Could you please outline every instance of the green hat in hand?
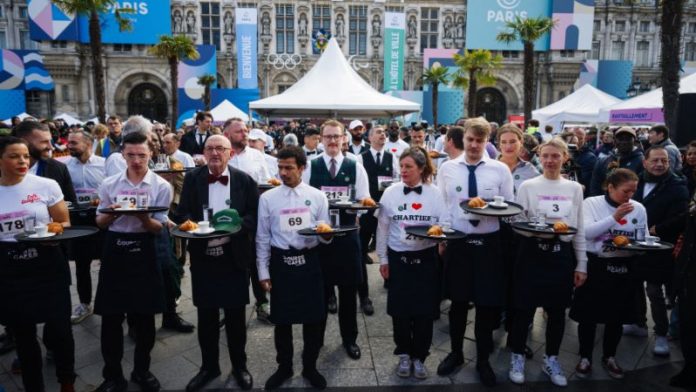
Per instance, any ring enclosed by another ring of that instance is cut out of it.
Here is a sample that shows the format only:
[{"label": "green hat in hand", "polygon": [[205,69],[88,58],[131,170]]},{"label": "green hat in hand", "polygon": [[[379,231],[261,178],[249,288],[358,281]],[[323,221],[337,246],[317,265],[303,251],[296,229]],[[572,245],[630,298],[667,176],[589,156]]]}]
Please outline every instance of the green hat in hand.
[{"label": "green hat in hand", "polygon": [[233,209],[226,209],[218,212],[213,215],[212,221],[212,225],[216,231],[225,231],[231,233],[236,233],[240,231],[242,225],[242,221],[237,210]]}]

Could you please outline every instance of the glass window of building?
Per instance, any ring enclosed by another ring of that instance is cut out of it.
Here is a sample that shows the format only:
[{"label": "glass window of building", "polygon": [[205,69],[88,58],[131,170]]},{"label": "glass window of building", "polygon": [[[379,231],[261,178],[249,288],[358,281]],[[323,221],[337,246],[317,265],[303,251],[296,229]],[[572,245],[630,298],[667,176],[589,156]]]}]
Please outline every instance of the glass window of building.
[{"label": "glass window of building", "polygon": [[25,92],[26,102],[29,103],[40,103],[41,99],[40,92],[35,90],[30,90]]},{"label": "glass window of building", "polygon": [[36,42],[32,41],[30,38],[30,32],[27,30],[20,30],[19,32],[20,44],[20,49],[37,49],[38,46]]},{"label": "glass window of building", "polygon": [[65,101],[70,101],[70,86],[68,85],[63,85],[62,88],[62,100]]},{"label": "glass window of building", "polygon": [[639,27],[639,32],[644,33],[648,33],[650,30],[650,22],[648,21],[641,21]]},{"label": "glass window of building", "polygon": [[326,32],[331,32],[331,11],[329,5],[312,5],[312,32],[322,29]]},{"label": "glass window of building", "polygon": [[615,24],[615,32],[625,32],[626,30],[626,21],[616,21]]},{"label": "glass window of building", "polygon": [[65,41],[51,41],[51,47],[56,49],[61,48],[67,48],[67,42]]},{"label": "glass window of building", "polygon": [[594,20],[593,25],[593,29],[595,32],[599,32],[601,29],[601,20]]},{"label": "glass window of building", "polygon": [[6,33],[4,30],[0,30],[0,49],[6,49],[7,47],[6,37]]},{"label": "glass window of building", "polygon": [[0,6],[0,18],[3,18],[4,16],[4,8],[1,4]]},{"label": "glass window of building", "polygon": [[510,51],[505,50],[501,51],[501,56],[506,59],[514,59],[519,58],[519,51]]},{"label": "glass window of building", "polygon": [[696,43],[694,42],[688,42],[690,43],[686,43],[685,47],[684,56],[684,61],[696,61]]},{"label": "glass window of building", "polygon": [[688,33],[692,33],[692,34],[696,33],[696,23],[692,22],[688,24],[687,31]]},{"label": "glass window of building", "polygon": [[367,41],[367,6],[363,5],[358,6],[349,6],[349,55],[366,55]]},{"label": "glass window of building", "polygon": [[426,48],[438,48],[439,14],[439,8],[421,8],[421,53]]},{"label": "glass window of building", "polygon": [[27,6],[18,6],[18,14],[19,18],[23,19],[27,19],[28,17],[28,10]]},{"label": "glass window of building", "polygon": [[132,44],[114,44],[114,52],[130,52],[132,49]]},{"label": "glass window of building", "polygon": [[276,4],[276,53],[283,53],[294,54],[294,38],[295,34],[294,27],[294,9],[292,4]]},{"label": "glass window of building", "polygon": [[560,53],[560,57],[565,58],[574,58],[575,54],[575,51],[573,50],[561,50]]},{"label": "glass window of building", "polygon": [[646,67],[650,66],[649,50],[650,44],[648,41],[639,41],[636,46],[636,66],[641,67]]},{"label": "glass window of building", "polygon": [[601,42],[597,41],[592,42],[592,47],[590,55],[590,59],[598,60],[600,58],[601,46]]},{"label": "glass window of building", "polygon": [[622,60],[624,59],[624,55],[625,43],[624,41],[613,41],[612,44],[612,59],[617,60]]},{"label": "glass window of building", "polygon": [[201,2],[201,32],[203,44],[214,45],[218,51],[221,50],[220,13],[220,4],[216,2]]}]

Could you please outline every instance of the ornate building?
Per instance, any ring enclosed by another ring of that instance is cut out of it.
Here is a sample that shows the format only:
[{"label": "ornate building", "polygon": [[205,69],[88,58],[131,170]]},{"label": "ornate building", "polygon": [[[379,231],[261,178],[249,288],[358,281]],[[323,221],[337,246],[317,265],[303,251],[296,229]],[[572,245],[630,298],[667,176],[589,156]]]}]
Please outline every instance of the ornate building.
[{"label": "ornate building", "polygon": [[[407,29],[404,90],[422,89],[419,78],[423,71],[422,53],[425,48],[461,48],[465,46],[466,1],[340,0],[261,0],[253,1],[237,0],[171,0],[171,22],[173,34],[185,34],[200,44],[211,44],[217,47],[218,82],[220,87],[236,88],[236,54],[234,17],[236,8],[253,7],[258,9],[258,81],[262,97],[280,93],[297,81],[310,69],[319,57],[312,52],[312,32],[317,29],[330,31],[357,72],[375,88],[381,89],[383,84],[383,28],[385,11],[398,11],[406,13]],[[596,0],[593,44],[592,51],[552,51],[538,54],[537,106],[544,106],[571,93],[584,59],[621,59],[634,61],[634,78],[644,88],[657,85],[659,78],[659,9],[655,1]],[[27,92],[27,112],[47,117],[62,112],[74,113],[83,117],[96,113],[88,46],[70,42],[32,42],[29,38],[26,0],[0,0],[0,48],[39,49],[45,58],[45,63],[57,86],[53,92]],[[167,118],[170,99],[167,62],[148,55],[146,45],[125,45],[105,45],[104,61],[106,77],[107,112],[124,116],[138,112],[160,121]],[[481,88],[478,94],[479,108],[489,119],[500,121],[509,114],[522,112],[522,53],[502,50],[504,65],[494,86]],[[684,61],[696,61],[696,0],[687,0],[683,34]]]}]

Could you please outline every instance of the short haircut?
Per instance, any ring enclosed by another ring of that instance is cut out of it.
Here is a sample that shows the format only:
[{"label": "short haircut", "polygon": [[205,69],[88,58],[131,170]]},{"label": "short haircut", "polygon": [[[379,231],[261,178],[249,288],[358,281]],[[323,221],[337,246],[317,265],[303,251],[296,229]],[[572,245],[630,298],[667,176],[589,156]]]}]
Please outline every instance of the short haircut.
[{"label": "short haircut", "polygon": [[232,117],[225,121],[222,128],[224,130],[234,122],[240,122],[246,125],[246,124],[243,119],[242,119],[238,117]]},{"label": "short haircut", "polygon": [[508,124],[505,124],[497,130],[496,134],[496,138],[498,142],[499,142],[502,136],[503,135],[507,133],[512,133],[517,137],[520,142],[524,142],[524,135],[523,133],[517,126],[510,123],[506,123]]},{"label": "short haircut", "polygon": [[543,149],[547,147],[552,147],[556,148],[560,150],[564,156],[568,156],[569,152],[567,144],[564,140],[559,137],[555,137],[539,145],[537,148],[539,155]]},{"label": "short haircut", "polygon": [[649,132],[655,132],[663,135],[665,139],[669,138],[669,130],[667,126],[665,125],[659,124],[661,125],[656,125],[651,128],[650,128]]},{"label": "short haircut", "polygon": [[147,136],[151,130],[151,123],[141,115],[135,115],[128,118],[128,120],[124,123],[122,133],[124,137],[131,133],[142,133]]},{"label": "short haircut", "polygon": [[195,119],[196,123],[197,123],[206,119],[206,117],[209,117],[212,121],[213,119],[213,117],[211,113],[206,111],[202,111],[197,113]]},{"label": "short haircut", "polygon": [[287,147],[288,146],[298,146],[299,144],[296,134],[290,133],[289,134],[285,135],[283,139],[283,145]]},{"label": "short haircut", "polygon": [[180,142],[181,140],[181,136],[179,134],[173,133],[168,133],[164,135],[163,139],[163,141],[166,136],[171,135],[171,138],[175,140],[176,142]]},{"label": "short haircut", "polygon": [[122,121],[122,120],[120,116],[116,115],[111,115],[106,120],[106,121],[113,120],[117,120],[120,124]]},{"label": "short haircut", "polygon": [[455,147],[459,150],[464,150],[463,140],[464,132],[464,128],[460,126],[453,126],[449,128],[446,134],[446,138],[451,141]]},{"label": "short haircut", "polygon": [[662,150],[666,152],[667,152],[665,147],[661,146],[652,146],[645,150],[644,155],[644,160],[648,160],[652,152],[658,150]]},{"label": "short haircut", "polygon": [[473,134],[477,137],[482,137],[486,139],[488,138],[491,132],[491,128],[489,122],[482,117],[477,117],[468,119],[464,123],[464,132],[472,131]]},{"label": "short haircut", "polygon": [[96,124],[93,129],[92,131],[94,136],[100,138],[106,137],[107,136],[109,132],[108,127],[103,124]]},{"label": "short haircut", "polygon": [[22,144],[28,147],[28,143],[23,139],[18,137],[12,136],[3,136],[5,137],[0,137],[0,156],[3,155],[7,148],[11,145],[18,144]]},{"label": "short haircut", "polygon": [[609,173],[605,181],[606,185],[612,185],[613,187],[617,187],[627,182],[639,181],[638,176],[632,171],[628,169],[624,168],[617,168]]},{"label": "short haircut", "polygon": [[84,141],[91,145],[92,144],[94,143],[94,138],[90,132],[83,130],[76,130],[78,131],[73,131],[72,134],[76,134],[81,135]]},{"label": "short haircut", "polygon": [[535,119],[530,119],[528,123],[528,126],[535,127],[539,127],[539,121]]},{"label": "short haircut", "polygon": [[694,141],[689,142],[687,148],[687,149],[696,148],[696,140],[692,140]]},{"label": "short haircut", "polygon": [[410,147],[404,150],[399,158],[399,162],[410,156],[416,164],[418,168],[423,169],[423,172],[421,176],[422,183],[430,183],[434,172],[434,168],[431,160],[428,153],[424,148],[415,146],[414,147]]},{"label": "short haircut", "polygon": [[296,163],[298,167],[302,167],[306,166],[307,162],[307,158],[303,150],[298,146],[294,145],[290,145],[283,148],[278,152],[277,156],[277,160],[294,158]]},{"label": "short haircut", "polygon": [[141,132],[134,132],[124,136],[122,142],[123,146],[130,144],[134,145],[147,144],[149,143],[149,138],[147,133]]},{"label": "short haircut", "polygon": [[546,125],[545,127],[545,131],[548,133],[553,131],[553,126],[551,125]]},{"label": "short haircut", "polygon": [[412,132],[418,132],[423,131],[425,130],[423,126],[419,124],[415,124],[411,129]]},{"label": "short haircut", "polygon": [[376,131],[377,129],[381,129],[382,131],[386,131],[385,127],[382,125],[376,125],[369,129],[369,136],[371,136],[375,130]]},{"label": "short haircut", "polygon": [[304,136],[306,137],[309,136],[320,135],[320,133],[319,129],[313,126],[312,126],[305,128],[305,132]]},{"label": "short haircut", "polygon": [[35,130],[46,132],[50,132],[48,126],[37,121],[25,119],[16,126],[13,131],[13,136],[21,138],[26,138]]},{"label": "short haircut", "polygon": [[323,136],[323,134],[325,127],[329,126],[336,127],[340,128],[341,132],[345,131],[345,126],[340,122],[334,119],[329,119],[322,124],[320,132]]}]

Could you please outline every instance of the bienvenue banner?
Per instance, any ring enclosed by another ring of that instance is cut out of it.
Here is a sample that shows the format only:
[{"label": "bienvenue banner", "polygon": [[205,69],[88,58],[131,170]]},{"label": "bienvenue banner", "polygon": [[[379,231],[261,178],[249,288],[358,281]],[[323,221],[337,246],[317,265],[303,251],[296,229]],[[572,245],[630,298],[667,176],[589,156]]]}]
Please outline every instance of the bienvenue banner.
[{"label": "bienvenue banner", "polygon": [[237,41],[236,45],[237,51],[237,65],[238,87],[241,89],[254,89],[258,87],[257,72],[257,10],[254,8],[237,8],[236,13],[236,33]]},{"label": "bienvenue banner", "polygon": [[403,86],[403,70],[405,46],[404,44],[405,36],[405,13],[385,12],[385,27],[384,68],[384,92],[389,91],[402,90]]}]

